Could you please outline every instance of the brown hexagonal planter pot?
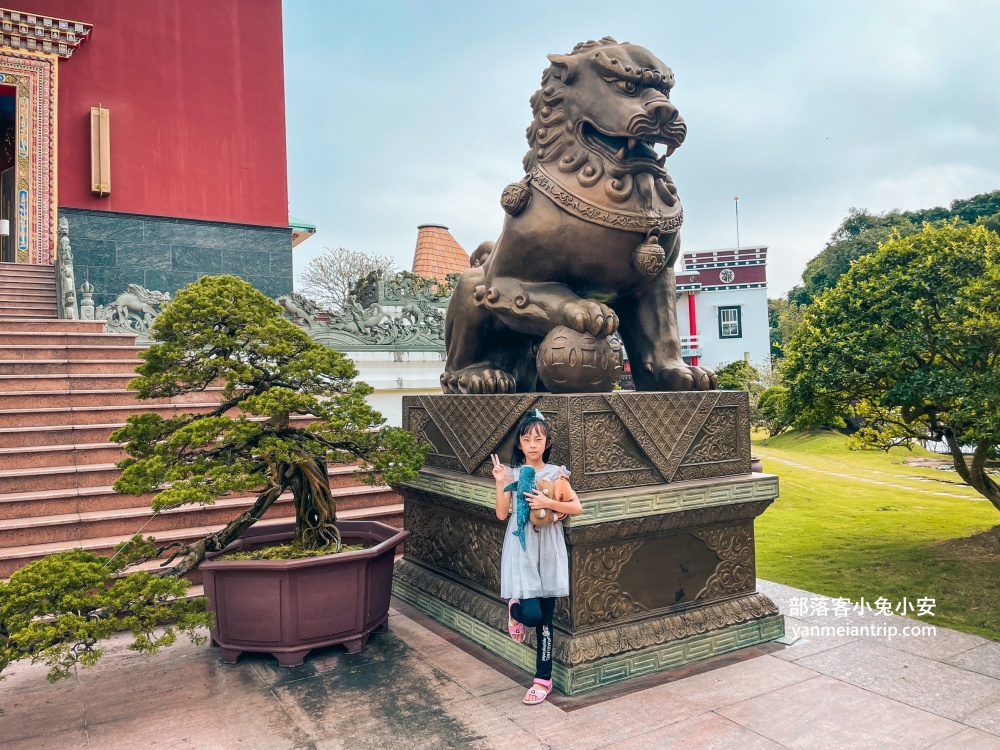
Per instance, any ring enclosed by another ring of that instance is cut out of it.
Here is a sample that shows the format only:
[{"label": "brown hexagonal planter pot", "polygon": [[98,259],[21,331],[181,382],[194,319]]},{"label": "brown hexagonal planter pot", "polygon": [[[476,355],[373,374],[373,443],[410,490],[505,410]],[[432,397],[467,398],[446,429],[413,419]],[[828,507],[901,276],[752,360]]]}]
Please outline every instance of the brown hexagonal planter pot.
[{"label": "brown hexagonal planter pot", "polygon": [[[371,632],[387,627],[395,549],[410,533],[373,521],[344,521],[337,524],[345,544],[365,543],[374,545],[364,550],[292,560],[262,561],[219,561],[208,559],[200,565],[205,593],[216,620],[211,636],[213,644],[219,645],[225,663],[235,663],[243,651],[273,653],[281,666],[298,666],[311,649],[343,643],[350,654],[362,650]],[[252,528],[222,553],[291,541],[294,534],[294,522],[260,529]]]}]

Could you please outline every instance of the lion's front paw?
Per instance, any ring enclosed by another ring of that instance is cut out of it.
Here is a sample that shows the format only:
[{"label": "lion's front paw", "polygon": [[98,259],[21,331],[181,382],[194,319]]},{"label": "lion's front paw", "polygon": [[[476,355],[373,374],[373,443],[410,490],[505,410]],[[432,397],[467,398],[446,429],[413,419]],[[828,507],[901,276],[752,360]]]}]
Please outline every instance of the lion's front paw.
[{"label": "lion's front paw", "polygon": [[513,376],[499,369],[480,366],[471,366],[455,372],[444,372],[440,378],[443,391],[447,393],[475,394],[512,393],[516,391],[516,381]]},{"label": "lion's front paw", "polygon": [[644,368],[655,377],[660,388],[669,391],[714,390],[717,386],[717,379],[715,373],[709,368],[687,364],[682,360],[674,360],[658,367],[651,363],[644,364]]},{"label": "lion's front paw", "polygon": [[589,333],[595,336],[607,336],[613,333],[618,329],[619,321],[617,314],[607,305],[588,299],[579,299],[581,300],[566,303],[563,307],[563,324],[581,333]]}]

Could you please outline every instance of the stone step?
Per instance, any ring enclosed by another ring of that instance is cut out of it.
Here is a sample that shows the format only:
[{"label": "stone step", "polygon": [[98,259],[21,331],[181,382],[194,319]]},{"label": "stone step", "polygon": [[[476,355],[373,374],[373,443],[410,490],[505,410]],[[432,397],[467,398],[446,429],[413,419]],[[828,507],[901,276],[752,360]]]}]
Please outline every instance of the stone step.
[{"label": "stone step", "polygon": [[59,320],[54,322],[49,320],[38,320],[26,319],[5,324],[4,330],[8,332],[72,332],[97,334],[105,332],[106,321],[86,320]]},{"label": "stone step", "polygon": [[120,473],[119,469],[112,463],[74,466],[54,466],[45,468],[44,473],[35,468],[0,470],[0,494],[9,494],[42,490],[66,489],[80,487],[88,487],[114,484]]},{"label": "stone step", "polygon": [[49,392],[57,390],[82,391],[105,390],[124,390],[130,380],[134,379],[134,374],[85,374],[39,374],[27,376],[23,375],[0,375],[0,393],[35,391],[44,391]]},{"label": "stone step", "polygon": [[33,271],[22,269],[18,269],[4,268],[0,267],[0,284],[15,283],[19,281],[33,281],[46,282],[54,284],[56,278],[54,272],[38,271]]},{"label": "stone step", "polygon": [[[68,513],[59,515],[0,520],[0,549],[30,545],[117,536],[124,540],[137,533],[155,536],[160,532],[203,526],[224,526],[252,505],[256,499],[254,495],[232,498],[221,498],[211,505],[182,506],[155,514],[147,507],[133,507]],[[391,504],[396,497],[389,487],[349,487],[331,491],[339,506],[340,499],[353,500],[354,510],[378,508]],[[289,493],[276,501],[263,518],[293,517],[295,512],[293,497]]]},{"label": "stone step", "polygon": [[109,510],[133,507],[149,509],[154,493],[139,496],[114,493],[112,485],[101,486],[13,493],[0,495],[0,520],[8,520],[52,516],[101,510]]},{"label": "stone step", "polygon": [[[29,426],[15,427],[6,425],[7,415],[0,415],[0,448],[12,448],[102,443],[109,441],[111,433],[124,425],[124,418],[120,421],[81,423],[74,424],[54,422],[50,425],[27,424]],[[297,426],[305,426],[314,420],[309,416],[293,416],[289,422]],[[141,413],[157,409],[145,409],[123,410],[132,413]],[[57,410],[66,415],[72,415],[73,409],[65,409]],[[32,410],[23,410],[28,414]]]},{"label": "stone step", "polygon": [[106,374],[110,375],[121,374],[133,375],[136,367],[142,364],[142,359],[79,360],[59,359],[29,360],[23,359],[12,359],[10,360],[0,360],[0,375],[18,375],[29,376],[55,374]]},{"label": "stone step", "polygon": [[[42,543],[0,548],[0,578],[7,578],[15,571],[44,556],[76,548],[82,548],[97,554],[110,555],[116,545],[124,539],[120,536],[105,537]],[[377,520],[400,528],[402,524],[403,504],[390,505],[338,512],[338,520]],[[174,529],[163,531],[154,536],[161,545],[176,542],[183,543],[197,540],[224,527],[222,523],[217,525]],[[270,525],[279,525],[287,523],[288,516],[260,520],[255,526],[265,528]]]},{"label": "stone step", "polygon": [[0,272],[13,271],[31,271],[37,273],[49,273],[55,276],[56,268],[54,265],[38,263],[16,263],[12,261],[6,260],[0,263]]},{"label": "stone step", "polygon": [[[128,508],[144,508],[148,513],[154,493],[139,496],[114,493],[112,485],[4,494],[0,496],[0,521]],[[332,490],[367,489],[371,486],[363,483],[357,476],[355,466],[329,466],[329,479]],[[364,492],[338,498],[338,507],[345,509],[364,507],[371,502]],[[395,493],[388,502],[395,503],[402,501]],[[284,497],[291,497],[289,492]]]},{"label": "stone step", "polygon": [[66,425],[94,425],[124,422],[130,415],[148,412],[160,413],[164,420],[183,413],[202,414],[210,412],[218,406],[217,402],[207,402],[202,403],[180,404],[156,404],[142,403],[132,407],[117,406],[66,407],[31,409],[7,409],[0,417],[0,431],[5,428],[24,427],[36,427]]},{"label": "stone step", "polygon": [[31,277],[17,279],[9,279],[5,281],[0,278],[0,292],[7,290],[16,291],[39,290],[51,293],[56,290],[55,278],[51,279]]},{"label": "stone step", "polygon": [[132,334],[76,332],[77,331],[14,331],[0,330],[0,346],[18,346],[22,345],[31,346],[65,347],[74,346],[97,347],[135,347],[136,336]]},{"label": "stone step", "polygon": [[56,294],[53,292],[49,299],[43,298],[35,298],[28,300],[15,300],[6,298],[0,294],[0,313],[11,312],[19,314],[29,313],[33,310],[43,313],[47,313],[56,306]]},{"label": "stone step", "polygon": [[[37,409],[64,407],[105,406],[123,406],[149,404],[174,404],[203,403],[221,395],[222,388],[210,388],[203,392],[183,394],[170,398],[139,400],[135,391],[120,388],[116,389],[37,391],[9,392],[0,392],[0,425],[4,420],[4,412],[10,410]],[[128,379],[135,377],[129,374]],[[222,398],[216,398],[217,403]]]},{"label": "stone step", "polygon": [[31,319],[32,320],[49,319],[54,321],[58,320],[58,315],[57,311],[54,307],[51,311],[35,311],[20,313],[6,311],[0,312],[0,317],[5,323]]},{"label": "stone step", "polygon": [[37,302],[47,307],[56,304],[56,293],[55,286],[51,289],[17,289],[16,291],[11,289],[0,289],[0,304],[14,306],[24,302]]},{"label": "stone step", "polygon": [[8,448],[0,448],[0,471],[7,470],[102,464],[115,464],[127,457],[119,444],[105,443],[86,444]]},{"label": "stone step", "polygon": [[91,346],[61,345],[57,341],[49,345],[4,345],[0,340],[0,360],[5,361],[21,360],[28,361],[42,360],[103,361],[133,357],[146,350],[146,348],[133,345]]}]

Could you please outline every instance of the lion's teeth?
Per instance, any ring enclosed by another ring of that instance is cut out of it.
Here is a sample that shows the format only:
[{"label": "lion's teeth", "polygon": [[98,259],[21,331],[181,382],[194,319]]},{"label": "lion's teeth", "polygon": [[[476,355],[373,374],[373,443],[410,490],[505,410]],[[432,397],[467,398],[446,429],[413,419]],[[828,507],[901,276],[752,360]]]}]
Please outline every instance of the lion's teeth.
[{"label": "lion's teeth", "polygon": [[635,138],[629,138],[628,143],[628,149],[633,149],[637,143],[637,139]]},{"label": "lion's teeth", "polygon": [[616,158],[620,160],[624,160],[626,157],[626,148],[622,147],[616,154]]}]

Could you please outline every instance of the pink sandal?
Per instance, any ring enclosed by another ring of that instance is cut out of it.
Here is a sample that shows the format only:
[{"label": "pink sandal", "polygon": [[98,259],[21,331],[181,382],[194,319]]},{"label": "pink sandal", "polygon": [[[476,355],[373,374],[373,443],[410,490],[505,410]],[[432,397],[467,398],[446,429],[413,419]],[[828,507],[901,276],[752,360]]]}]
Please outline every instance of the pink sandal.
[{"label": "pink sandal", "polygon": [[510,600],[508,607],[508,631],[512,639],[516,642],[520,643],[524,641],[525,637],[525,628],[523,624],[513,619],[512,612],[512,608],[515,603],[519,603],[519,599],[515,598]]},{"label": "pink sandal", "polygon": [[552,689],[552,680],[544,680],[536,678],[533,685],[527,692],[522,702],[527,705],[537,705],[544,701]]}]

